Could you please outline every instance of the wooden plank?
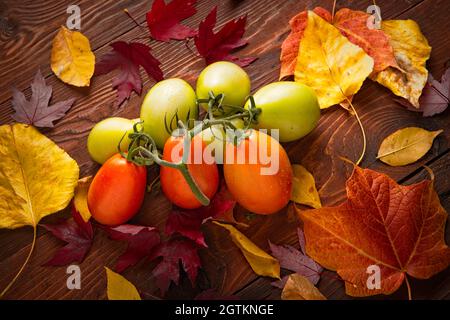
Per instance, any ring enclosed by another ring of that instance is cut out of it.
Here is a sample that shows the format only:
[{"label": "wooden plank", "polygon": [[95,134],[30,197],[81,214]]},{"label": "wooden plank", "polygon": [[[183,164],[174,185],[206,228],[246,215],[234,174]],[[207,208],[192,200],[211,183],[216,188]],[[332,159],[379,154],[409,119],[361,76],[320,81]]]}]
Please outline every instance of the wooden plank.
[{"label": "wooden plank", "polygon": [[[294,162],[302,163],[316,174],[321,194],[326,204],[332,204],[342,199],[342,183],[349,172],[334,155],[343,155],[353,159],[358,155],[359,132],[354,120],[340,109],[326,111],[316,132],[299,142],[286,145]],[[65,290],[65,268],[55,268],[53,273],[49,274],[49,268],[40,268],[42,264],[49,259],[59,242],[45,234],[39,237],[37,251],[25,273],[8,294],[8,298],[104,298],[105,279],[103,265],[111,266],[120,253],[118,245],[107,240],[103,234],[97,237],[90,255],[81,265],[84,279],[81,292]],[[55,97],[59,100],[71,96],[79,97],[76,104],[66,117],[48,135],[71,154],[79,163],[83,175],[92,174],[97,168],[89,158],[85,149],[86,136],[93,124],[106,116],[119,115],[131,118],[138,116],[141,98],[134,96],[125,108],[117,109],[114,104],[114,94],[110,87],[112,74],[94,79],[91,90],[83,91],[68,88],[52,76],[48,80],[54,87]],[[246,1],[237,3],[232,1],[221,5],[219,11],[220,23],[249,11],[248,34],[251,39],[250,45],[238,55],[257,55],[260,59],[247,68],[255,88],[277,79],[279,65],[278,61],[280,44],[288,33],[287,19],[303,8],[305,3],[296,2]],[[379,143],[385,135],[404,125],[424,125],[430,129],[436,129],[449,124],[448,113],[425,121],[418,115],[404,110],[392,103],[392,97],[386,90],[375,84],[369,82],[357,96],[355,102],[370,135],[368,159],[373,159]],[[210,283],[224,293],[232,293],[256,278],[242,257],[222,230],[206,226],[207,238],[210,248],[201,252]],[[155,56],[161,57],[166,75],[183,77],[193,84],[204,62],[193,57],[181,41],[164,44],[151,42]],[[258,244],[266,248],[267,235],[277,243],[295,243],[295,223],[286,223],[287,216],[281,213],[270,217],[256,217],[245,232]],[[1,254],[0,271],[4,276],[0,281],[0,287],[4,286],[21,264],[29,248],[23,230],[0,232],[0,243],[10,242],[16,238],[16,247],[11,242],[7,254]],[[171,205],[161,196],[147,198],[141,212],[133,221],[144,224],[162,226]],[[438,52],[431,61],[431,70],[439,76],[442,71],[449,44],[438,38],[430,38],[430,34],[437,34],[434,24],[424,25],[425,13],[410,16],[418,21]],[[401,178],[409,174],[422,164],[448,149],[448,133],[438,139],[431,152],[420,163],[404,168],[387,168],[379,163],[363,163],[374,168],[381,168],[396,178]],[[146,292],[153,293],[155,288],[149,276],[150,267],[141,265],[126,272],[125,276]],[[394,16],[418,2],[405,1],[394,2],[379,2],[385,16]],[[426,13],[443,29],[449,25],[442,13],[446,3],[440,1],[441,9]],[[9,122],[10,106],[9,101],[0,105],[0,123]],[[343,1],[341,5],[363,10],[367,5],[366,1]],[[206,15],[212,4],[205,5],[201,2],[200,14],[192,20],[193,26]],[[134,28],[119,38],[129,40],[142,36],[142,30]],[[95,51],[100,57],[108,48],[104,46]],[[144,91],[151,87],[154,81],[146,80]],[[243,220],[245,212],[239,208],[237,216]],[[326,3],[323,1],[313,1],[313,4]],[[322,163],[316,163],[319,156]],[[33,287],[46,288],[39,290]]]}]

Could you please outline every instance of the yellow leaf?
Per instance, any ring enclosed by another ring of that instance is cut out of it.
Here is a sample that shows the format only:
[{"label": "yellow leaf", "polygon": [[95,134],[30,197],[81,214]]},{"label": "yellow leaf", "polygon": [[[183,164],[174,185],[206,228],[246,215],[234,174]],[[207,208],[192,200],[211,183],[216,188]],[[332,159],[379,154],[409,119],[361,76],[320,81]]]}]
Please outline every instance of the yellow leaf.
[{"label": "yellow leaf", "polygon": [[109,300],[142,300],[135,286],[121,275],[112,271],[109,268],[105,267],[107,276],[107,296]]},{"label": "yellow leaf", "polygon": [[280,266],[278,260],[268,254],[257,246],[249,239],[243,234],[234,227],[230,225],[220,223],[214,220],[214,223],[228,230],[234,243],[236,244],[241,251],[255,273],[262,276],[266,276],[274,278],[280,278]]},{"label": "yellow leaf", "polygon": [[415,162],[425,155],[428,152],[432,145],[433,141],[443,130],[433,131],[428,131],[424,129],[416,127],[406,127],[395,132],[384,139],[380,146],[377,158],[387,164],[394,166],[401,166],[410,164]]},{"label": "yellow leaf", "polygon": [[51,55],[51,69],[59,79],[66,83],[79,87],[89,86],[91,77],[93,76],[95,63],[95,57],[91,50],[89,40],[81,33],[77,31],[72,31],[63,26],[62,25],[59,31],[53,40]]},{"label": "yellow leaf", "polygon": [[78,211],[85,222],[89,221],[91,214],[88,207],[87,200],[87,196],[90,184],[91,184],[92,180],[92,176],[88,176],[83,178],[78,181],[78,185],[75,189],[74,198],[74,205],[76,210]]},{"label": "yellow leaf", "polygon": [[293,187],[291,196],[291,200],[297,203],[307,205],[314,208],[320,208],[322,207],[319,195],[316,188],[315,184],[315,180],[312,174],[308,171],[302,166],[295,163],[292,167],[294,175],[293,178]]},{"label": "yellow leaf", "polygon": [[79,174],[78,164],[63,150],[33,127],[28,125],[20,124],[0,126],[0,228],[8,228],[12,229],[27,225],[35,227],[42,218],[65,208],[73,197]]},{"label": "yellow leaf", "polygon": [[323,109],[347,100],[359,90],[365,80],[373,70],[374,62],[372,58],[364,52],[364,50],[350,42],[346,37],[342,35],[338,29],[311,11],[308,11],[308,22],[302,39],[300,43],[299,52],[295,72],[295,81],[303,83],[314,89],[317,95],[321,109]]},{"label": "yellow leaf", "polygon": [[298,274],[292,274],[288,276],[288,279],[283,289],[281,297],[282,300],[326,300],[326,297],[322,295],[318,289],[306,278]]},{"label": "yellow leaf", "polygon": [[401,70],[393,67],[389,67],[383,71],[376,74],[371,78],[389,89],[396,95],[405,98],[415,107],[419,109],[419,98],[426,83],[428,76],[428,72],[425,67],[426,61],[430,58],[431,49],[426,38],[421,32],[417,23],[412,20],[388,20],[381,23],[382,29],[390,38],[390,43],[394,51],[394,55]]}]

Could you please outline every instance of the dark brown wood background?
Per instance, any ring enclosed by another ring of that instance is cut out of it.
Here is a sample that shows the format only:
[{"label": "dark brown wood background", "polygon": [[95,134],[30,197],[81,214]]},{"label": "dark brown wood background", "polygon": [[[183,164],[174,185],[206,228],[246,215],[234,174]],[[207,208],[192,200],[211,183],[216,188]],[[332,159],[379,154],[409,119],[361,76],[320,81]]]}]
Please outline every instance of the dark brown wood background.
[{"label": "dark brown wood background", "polygon": [[[90,158],[86,150],[86,138],[93,125],[101,119],[111,116],[138,117],[142,97],[133,94],[127,105],[117,108],[111,83],[114,73],[94,78],[90,88],[78,89],[64,84],[53,75],[49,67],[51,42],[61,24],[65,24],[67,5],[78,4],[82,9],[82,32],[89,38],[95,55],[99,57],[109,51],[108,44],[114,40],[137,40],[150,44],[156,57],[161,60],[165,77],[182,77],[193,85],[204,63],[187,49],[184,42],[162,43],[150,40],[146,31],[138,27],[122,12],[126,7],[142,24],[151,5],[149,0],[138,1],[46,0],[0,0],[0,124],[12,123],[11,85],[30,95],[30,84],[37,69],[41,68],[48,84],[53,85],[55,101],[76,97],[74,106],[55,128],[44,132],[78,161],[82,176],[94,174],[98,167]],[[385,88],[368,80],[353,100],[368,134],[368,149],[362,166],[386,173],[401,183],[409,184],[428,177],[423,165],[429,166],[435,173],[437,191],[445,208],[450,210],[450,155],[449,150],[450,130],[450,111],[431,118],[422,118],[419,114],[405,110],[393,101],[393,95]],[[246,69],[252,80],[253,90],[278,79],[280,46],[289,31],[288,20],[299,11],[320,5],[331,10],[332,1],[266,0],[199,1],[197,5],[198,13],[185,23],[195,28],[215,4],[219,4],[218,19],[219,24],[248,13],[247,33],[250,44],[237,54],[259,56],[258,60]],[[82,289],[69,291],[66,287],[66,268],[41,267],[63,243],[39,228],[37,246],[29,264],[20,278],[7,294],[6,299],[103,299],[107,296],[104,266],[112,267],[126,245],[108,240],[105,234],[99,233],[89,254],[81,265],[82,277]],[[323,111],[319,126],[304,139],[285,145],[293,163],[301,163],[315,175],[323,205],[333,205],[343,201],[345,194],[344,182],[352,169],[340,160],[339,155],[356,160],[361,150],[360,131],[354,118],[341,108],[335,107]],[[192,288],[184,278],[179,287],[172,286],[166,298],[192,298],[198,290],[210,287],[216,288],[221,294],[236,294],[242,298],[255,299],[280,298],[280,290],[271,287],[270,280],[254,274],[235,245],[230,240],[226,231],[209,223],[204,226],[209,248],[200,250],[203,266],[197,288]],[[449,58],[450,0],[378,0],[383,19],[415,19],[433,48],[427,68],[439,79]],[[383,138],[398,129],[407,126],[418,126],[431,130],[444,129],[427,155],[415,164],[396,168],[385,165],[375,159],[378,147]],[[267,249],[267,240],[298,246],[295,233],[298,220],[286,211],[267,217],[257,216],[248,221],[244,210],[236,209],[238,219],[251,225],[243,232],[262,248]],[[25,227],[17,230],[0,230],[0,288],[4,288],[22,264],[29,250],[32,237],[32,228]],[[413,298],[450,299],[450,268],[426,281],[412,280]],[[172,205],[161,195],[148,196],[142,209],[133,222],[162,227]],[[153,294],[157,295],[149,264],[139,264],[123,274],[149,297]],[[335,279],[334,273],[326,272],[317,287],[330,299],[347,299],[342,282]],[[337,6],[365,10],[372,1],[365,0],[339,1]],[[408,295],[403,287],[389,298],[404,299]],[[43,220],[50,223],[68,212],[63,212]],[[145,77],[144,93],[155,83]],[[447,225],[446,240],[450,243],[450,231]]]}]

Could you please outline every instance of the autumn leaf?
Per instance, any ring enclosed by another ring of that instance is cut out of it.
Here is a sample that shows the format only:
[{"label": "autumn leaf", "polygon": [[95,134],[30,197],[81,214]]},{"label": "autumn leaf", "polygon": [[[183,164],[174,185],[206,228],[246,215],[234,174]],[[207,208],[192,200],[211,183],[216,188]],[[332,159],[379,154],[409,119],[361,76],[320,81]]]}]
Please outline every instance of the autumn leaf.
[{"label": "autumn leaf", "polygon": [[110,268],[105,267],[107,278],[107,294],[108,300],[141,300],[139,293],[134,285],[122,276],[120,274],[116,273],[109,269]]},{"label": "autumn leaf", "polygon": [[394,166],[404,166],[415,162],[424,156],[430,149],[434,140],[444,130],[433,131],[431,132],[421,128],[415,127],[407,127],[398,130],[384,139],[379,148],[377,159],[379,159],[385,163]]},{"label": "autumn leaf", "polygon": [[[296,66],[298,53],[299,53],[299,45],[301,40],[303,36],[304,31],[307,25],[308,11],[302,11],[291,19],[289,22],[291,31],[287,38],[283,42],[281,48],[280,62],[281,64],[279,80],[284,79],[293,75]],[[331,21],[331,15],[328,10],[321,7],[317,7],[312,11],[327,21]]]},{"label": "autumn leaf", "polygon": [[407,101],[403,99],[395,99],[395,101],[413,111],[423,112],[422,113],[424,117],[428,117],[444,112],[447,108],[450,102],[450,67],[444,73],[441,78],[440,82],[434,79],[430,72],[428,75],[428,79],[426,84],[419,99],[419,107],[418,109],[413,106]]},{"label": "autumn leaf", "polygon": [[111,44],[113,50],[102,57],[95,67],[95,75],[107,74],[113,70],[119,69],[119,73],[113,81],[113,88],[117,88],[117,99],[118,105],[121,105],[124,101],[130,97],[132,90],[140,96],[142,89],[142,79],[140,74],[139,67],[142,66],[149,76],[158,81],[163,80],[163,74],[160,68],[160,62],[152,55],[148,46],[144,44],[135,42],[128,43],[123,41],[119,41]]},{"label": "autumn leaf", "polygon": [[53,40],[51,55],[51,69],[58,78],[64,82],[79,87],[90,86],[90,80],[94,73],[95,57],[91,49],[89,41],[83,34],[77,31],[72,31],[63,26],[62,25],[59,31]]},{"label": "autumn leaf", "polygon": [[[210,204],[193,210],[189,210],[178,208],[174,208],[168,217],[165,228],[165,232],[169,236],[175,233],[178,233],[192,240],[202,247],[207,247],[201,227],[205,221],[210,219],[231,220],[228,222],[235,222],[232,212],[236,202],[229,194],[224,184],[219,191],[211,200]],[[226,216],[230,212],[231,212],[230,216]]]},{"label": "autumn leaf", "polygon": [[275,258],[268,254],[257,246],[249,239],[243,234],[234,227],[230,225],[220,223],[214,220],[214,223],[228,230],[233,241],[236,245],[241,251],[255,273],[262,276],[266,276],[274,278],[280,278],[280,264]]},{"label": "autumn leaf", "polygon": [[281,299],[284,300],[326,300],[326,297],[322,295],[318,289],[305,277],[301,275],[297,274],[290,274],[288,278],[282,292]]},{"label": "autumn leaf", "polygon": [[[269,241],[269,244],[272,255],[279,261],[281,268],[289,270],[307,278],[313,285],[317,284],[320,278],[323,268],[313,260],[305,254],[306,250],[305,245],[304,233],[299,227],[297,230],[300,247],[300,251],[289,245],[275,245]],[[272,285],[281,288],[285,286],[288,276],[284,276],[280,281],[273,282]]]},{"label": "autumn leaf", "polygon": [[[395,181],[383,174],[355,166],[352,176],[347,180],[347,200],[339,206],[297,212],[303,221],[306,241],[306,251],[309,256],[327,269],[336,270],[345,282],[347,295],[356,296],[366,296],[380,294],[391,294],[399,288],[407,275],[420,279],[426,279],[447,268],[450,263],[450,248],[444,243],[444,227],[448,215],[442,206],[430,180],[407,186],[398,185]],[[368,275],[367,268],[374,265],[379,266],[381,273],[380,289],[369,289],[367,285]]]},{"label": "autumn leaf", "polygon": [[391,45],[393,49],[399,68],[391,67],[372,76],[371,78],[389,89],[396,95],[407,99],[415,108],[419,108],[419,98],[427,81],[428,72],[425,66],[426,62],[430,58],[431,49],[426,38],[421,32],[417,23],[412,20],[386,20],[381,23],[382,30],[389,36]]},{"label": "autumn leaf", "polygon": [[357,11],[346,8],[343,8],[336,12],[333,21],[333,25],[337,27],[341,33],[345,36],[354,44],[362,48],[369,56],[373,58],[374,62],[373,72],[376,73],[384,70],[389,67],[398,67],[394,54],[393,48],[389,42],[389,37],[381,30],[375,28],[371,29],[368,28],[368,21],[371,15],[362,11]]},{"label": "autumn leaf", "polygon": [[353,44],[333,26],[313,12],[308,10],[308,22],[300,46],[295,72],[295,81],[308,85],[316,92],[320,107],[323,109],[339,103],[346,100],[357,92],[366,78],[373,71],[373,59],[369,56],[359,47]]},{"label": "autumn leaf", "polygon": [[213,30],[216,24],[217,14],[217,7],[216,5],[204,20],[199,24],[198,34],[194,37],[194,42],[199,54],[205,59],[206,64],[210,64],[217,61],[225,60],[233,62],[243,67],[248,65],[256,60],[256,58],[239,58],[231,54],[231,52],[243,47],[249,43],[242,38],[245,32],[246,16],[227,22],[216,34]]},{"label": "autumn leaf", "polygon": [[115,271],[120,273],[127,269],[127,268],[136,264],[143,259],[148,257],[152,251],[160,242],[160,238],[158,230],[152,227],[125,224],[115,227],[102,227],[108,233],[110,238],[114,240],[123,241],[127,242],[127,249],[118,259],[115,266]]},{"label": "autumn leaf", "polygon": [[73,205],[72,210],[72,218],[53,225],[45,224],[41,224],[45,229],[53,234],[57,238],[67,243],[65,246],[57,250],[53,257],[44,265],[46,266],[64,266],[76,262],[81,263],[89,251],[92,245],[94,236],[94,231],[90,222],[85,222],[79,212],[78,213]]},{"label": "autumn leaf", "polygon": [[320,198],[315,185],[315,180],[311,173],[302,166],[295,163],[292,167],[294,175],[293,178],[293,187],[291,196],[291,200],[297,203],[307,205],[314,208],[321,208],[321,203]]},{"label": "autumn leaf", "polygon": [[195,286],[195,281],[197,277],[198,270],[201,266],[201,262],[197,252],[198,248],[194,242],[188,239],[178,238],[173,238],[161,243],[152,253],[149,258],[152,260],[161,257],[162,259],[155,267],[152,271],[152,274],[155,279],[157,285],[160,290],[162,295],[164,295],[168,289],[171,281],[178,285],[180,276],[180,261],[193,286]]},{"label": "autumn leaf", "polygon": [[194,15],[196,12],[195,6],[196,0],[173,0],[166,4],[164,0],[155,0],[150,11],[146,15],[147,24],[152,38],[156,40],[165,41],[169,41],[170,39],[181,40],[192,37],[197,34],[197,31],[179,23],[182,21]]},{"label": "autumn leaf", "polygon": [[52,87],[46,85],[45,80],[40,71],[38,70],[32,83],[31,84],[32,95],[29,101],[27,101],[24,94],[15,88],[12,88],[13,93],[12,98],[12,103],[15,113],[11,116],[14,120],[21,123],[33,125],[37,127],[54,127],[54,122],[63,117],[70,108],[75,100],[74,98],[59,102],[53,105],[49,106],[49,104],[52,94]]},{"label": "autumn leaf", "polygon": [[75,187],[73,202],[75,209],[81,216],[84,221],[88,222],[91,216],[88,206],[87,201],[87,196],[90,185],[92,181],[92,176],[88,176],[79,180],[76,189]]},{"label": "autumn leaf", "polygon": [[209,300],[239,300],[239,297],[234,295],[230,295],[224,296],[219,294],[216,289],[212,288],[201,292],[194,297],[194,300],[200,300],[198,301]]}]

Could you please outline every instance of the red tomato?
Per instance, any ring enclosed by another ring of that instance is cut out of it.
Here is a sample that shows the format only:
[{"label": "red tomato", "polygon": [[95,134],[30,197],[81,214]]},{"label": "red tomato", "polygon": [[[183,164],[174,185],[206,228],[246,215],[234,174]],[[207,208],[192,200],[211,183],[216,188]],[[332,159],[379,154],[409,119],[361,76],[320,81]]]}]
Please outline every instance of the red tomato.
[{"label": "red tomato", "polygon": [[[219,183],[219,174],[217,166],[214,162],[213,158],[210,154],[207,159],[203,154],[206,146],[200,136],[195,136],[192,140],[187,168],[190,173],[202,192],[210,199],[214,196],[217,191]],[[161,166],[160,171],[160,175],[161,189],[169,200],[176,205],[182,208],[189,209],[194,209],[203,206],[197,199],[182,174],[178,169],[165,166]],[[166,141],[163,152],[163,160],[170,162],[177,163],[181,161],[183,153],[183,137],[172,137]],[[195,162],[194,148],[199,148],[195,150],[202,153],[196,156],[200,163]]]},{"label": "red tomato", "polygon": [[119,225],[124,223],[133,217],[138,211],[143,203],[146,187],[147,171],[145,166],[140,166],[128,161],[118,153],[107,160],[102,166],[93,179],[88,192],[88,206],[93,218],[101,224],[110,225]]},{"label": "red tomato", "polygon": [[[286,206],[290,199],[292,187],[293,173],[289,159],[283,147],[273,138],[259,131],[252,130],[251,135],[240,143],[238,146],[228,143],[226,149],[227,156],[224,162],[224,175],[227,186],[230,192],[241,206],[252,212],[259,214],[271,214],[276,212]],[[261,169],[271,171],[266,175],[262,174]],[[229,153],[234,155],[233,160],[228,157]],[[242,154],[241,161],[237,161]],[[278,159],[278,166],[274,163]]]}]

